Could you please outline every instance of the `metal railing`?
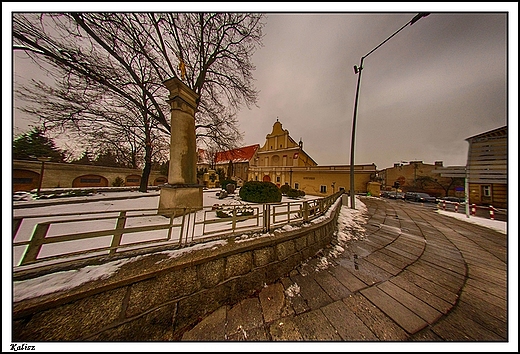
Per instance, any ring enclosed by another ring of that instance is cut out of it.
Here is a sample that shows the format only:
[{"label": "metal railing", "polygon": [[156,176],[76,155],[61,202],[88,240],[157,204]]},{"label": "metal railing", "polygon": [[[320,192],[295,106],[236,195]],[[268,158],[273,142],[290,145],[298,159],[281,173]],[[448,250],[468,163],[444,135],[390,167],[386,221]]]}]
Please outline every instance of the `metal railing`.
[{"label": "metal railing", "polygon": [[[469,204],[469,214],[472,216],[477,216],[477,211],[481,211],[479,213],[480,216],[488,216],[490,220],[495,220],[497,214],[499,215],[507,217],[507,209],[502,209],[496,208],[492,206],[484,206],[473,204]],[[444,211],[452,211],[456,213],[465,213],[466,203],[464,202],[454,202],[441,200],[437,202],[438,208]]]},{"label": "metal railing", "polygon": [[141,250],[159,246],[166,246],[170,249],[178,249],[198,243],[222,239],[240,233],[269,232],[285,224],[308,222],[324,214],[344,191],[339,191],[333,195],[319,199],[281,203],[228,205],[205,207],[195,209],[185,208],[163,209],[133,209],[117,211],[108,211],[73,213],[67,213],[45,216],[38,215],[13,218],[13,229],[14,271],[64,263],[75,260],[99,256],[111,257],[129,251]]}]

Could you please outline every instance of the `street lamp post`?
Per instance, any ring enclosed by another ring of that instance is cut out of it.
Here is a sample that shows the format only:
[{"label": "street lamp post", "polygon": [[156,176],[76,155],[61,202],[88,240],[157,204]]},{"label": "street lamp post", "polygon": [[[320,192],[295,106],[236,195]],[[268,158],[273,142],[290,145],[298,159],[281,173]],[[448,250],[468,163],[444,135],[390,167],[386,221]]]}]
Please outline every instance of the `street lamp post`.
[{"label": "street lamp post", "polygon": [[355,203],[354,180],[354,156],[355,134],[356,123],[358,103],[360,83],[361,79],[361,73],[363,66],[364,59],[402,30],[408,25],[412,25],[420,19],[429,15],[429,13],[418,13],[416,16],[404,25],[398,30],[361,58],[359,67],[354,64],[354,71],[358,76],[354,108],[353,118],[352,122],[350,160],[350,204],[352,209],[355,209]]},{"label": "street lamp post", "polygon": [[42,186],[43,177],[44,169],[45,162],[47,162],[51,160],[51,157],[39,157],[36,159],[42,163],[41,166],[39,183],[37,191],[37,196],[40,196],[40,190]]}]

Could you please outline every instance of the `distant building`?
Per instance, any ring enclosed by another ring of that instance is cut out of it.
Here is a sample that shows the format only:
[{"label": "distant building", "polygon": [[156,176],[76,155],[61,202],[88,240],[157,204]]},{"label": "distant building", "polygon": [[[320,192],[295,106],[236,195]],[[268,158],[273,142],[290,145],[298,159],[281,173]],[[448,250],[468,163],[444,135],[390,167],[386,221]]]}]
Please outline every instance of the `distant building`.
[{"label": "distant building", "polygon": [[227,177],[236,181],[237,181],[237,185],[242,185],[243,182],[247,181],[249,169],[249,166],[255,162],[258,158],[259,143],[252,145],[225,151],[217,152],[212,154],[205,150],[199,148],[198,153],[199,157],[197,165],[197,170],[216,170],[221,169]]},{"label": "distant building", "polygon": [[259,143],[254,145],[247,146],[216,153],[215,164],[216,168],[221,168],[226,172],[226,176],[230,177],[234,180],[238,181],[240,186],[245,181],[247,181],[250,163],[258,158]]},{"label": "distant building", "polygon": [[399,182],[399,189],[404,192],[423,192],[438,197],[451,196],[464,197],[464,179],[459,178],[455,179],[451,177],[446,177],[439,175],[439,169],[443,169],[443,161],[435,161],[434,164],[427,164],[422,161],[416,161],[395,163],[393,167],[377,171],[382,185],[382,190],[392,190],[395,183]]},{"label": "distant building", "polygon": [[[320,196],[330,195],[342,189],[347,191],[350,184],[350,165],[318,166],[317,162],[303,149],[303,140],[297,142],[289,135],[289,131],[283,128],[281,123],[277,120],[274,124],[271,133],[267,134],[265,142],[262,147],[258,144],[212,154],[204,150],[199,149],[199,158],[198,169],[223,169],[228,177],[238,181],[237,186],[246,181],[268,181],[280,186],[287,184],[293,188],[301,190],[308,194]],[[366,193],[368,184],[376,177],[376,164],[355,165],[355,193]]]},{"label": "distant building", "polygon": [[465,179],[468,192],[469,204],[473,204],[485,206],[491,205],[498,208],[507,208],[507,196],[508,192],[507,181],[507,127],[502,127],[467,138],[469,145],[466,166],[457,166],[438,168],[436,172],[443,177],[456,177]]}]

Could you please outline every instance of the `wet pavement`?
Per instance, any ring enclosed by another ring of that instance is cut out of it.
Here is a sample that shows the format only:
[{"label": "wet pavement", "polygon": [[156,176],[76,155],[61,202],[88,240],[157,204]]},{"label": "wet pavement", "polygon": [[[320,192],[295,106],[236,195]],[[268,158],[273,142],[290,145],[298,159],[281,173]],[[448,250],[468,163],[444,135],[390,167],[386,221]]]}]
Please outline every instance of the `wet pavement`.
[{"label": "wet pavement", "polygon": [[342,245],[344,250],[341,254],[333,253],[334,245],[275,283],[265,286],[259,293],[232,306],[223,306],[200,321],[195,327],[184,333],[181,341],[260,341],[264,342],[287,341],[347,341],[366,342],[393,341],[466,342],[508,342],[508,264],[507,235],[490,229],[436,213],[433,207],[374,198],[361,198],[368,210],[364,233]]}]

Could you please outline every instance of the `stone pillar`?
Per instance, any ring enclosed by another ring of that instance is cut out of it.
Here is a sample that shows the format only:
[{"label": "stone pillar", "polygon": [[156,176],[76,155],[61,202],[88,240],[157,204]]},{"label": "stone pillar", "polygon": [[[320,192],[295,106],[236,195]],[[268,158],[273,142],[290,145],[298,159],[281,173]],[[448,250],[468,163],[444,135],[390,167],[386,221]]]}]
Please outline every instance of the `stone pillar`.
[{"label": "stone pillar", "polygon": [[170,91],[168,103],[170,104],[171,124],[170,155],[168,178],[168,183],[160,188],[159,211],[174,208],[187,208],[202,209],[203,204],[202,185],[197,184],[197,176],[196,172],[197,164],[197,157],[195,127],[194,117],[197,105],[196,101],[199,96],[192,90],[177,78],[165,80],[164,84]]}]

